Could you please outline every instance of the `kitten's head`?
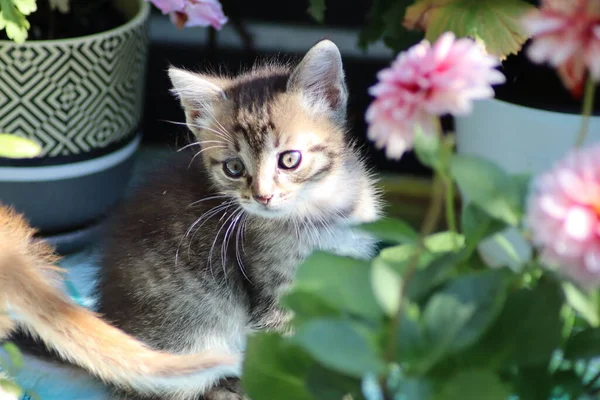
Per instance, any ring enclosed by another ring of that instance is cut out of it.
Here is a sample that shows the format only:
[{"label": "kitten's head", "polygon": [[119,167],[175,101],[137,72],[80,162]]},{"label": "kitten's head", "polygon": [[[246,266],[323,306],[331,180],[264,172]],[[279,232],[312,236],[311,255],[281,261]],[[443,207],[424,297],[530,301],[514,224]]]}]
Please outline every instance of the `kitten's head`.
[{"label": "kitten's head", "polygon": [[217,189],[233,197],[247,212],[269,218],[300,216],[329,211],[340,212],[351,205],[340,190],[349,190],[348,185],[356,184],[348,171],[348,159],[356,157],[346,142],[344,128],[346,114],[347,94],[341,57],[338,49],[331,41],[321,41],[312,48],[295,68],[271,65],[256,68],[235,78],[197,74],[174,68],[169,70],[174,92],[180,99],[186,115],[187,124],[198,140],[205,165]]}]

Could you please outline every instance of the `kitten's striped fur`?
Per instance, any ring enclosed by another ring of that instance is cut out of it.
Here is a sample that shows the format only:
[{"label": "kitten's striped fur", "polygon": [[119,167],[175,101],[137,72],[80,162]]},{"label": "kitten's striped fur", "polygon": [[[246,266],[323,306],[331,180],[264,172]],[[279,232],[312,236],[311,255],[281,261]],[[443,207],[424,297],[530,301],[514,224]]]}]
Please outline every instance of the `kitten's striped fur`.
[{"label": "kitten's striped fur", "polygon": [[[235,365],[234,357],[208,353],[185,356],[179,356],[153,350],[102,320],[94,313],[74,303],[57,284],[61,279],[56,264],[58,258],[50,247],[42,242],[33,240],[34,231],[22,216],[10,208],[0,204],[0,341],[19,327],[42,340],[65,359],[78,365],[110,384],[126,387],[134,387],[148,392],[161,393],[173,386],[170,381],[177,382],[194,378],[203,370],[221,365]],[[8,318],[12,314],[16,315],[16,319]]]},{"label": "kitten's striped fur", "polygon": [[[238,353],[244,351],[246,335],[257,329],[284,329],[288,317],[277,305],[278,299],[290,286],[297,267],[312,251],[320,249],[361,258],[372,256],[375,240],[355,229],[357,224],[375,220],[379,214],[379,197],[374,180],[346,135],[345,123],[347,95],[340,53],[331,41],[322,41],[313,47],[297,67],[269,64],[232,78],[198,74],[174,68],[169,70],[174,92],[179,99],[185,112],[187,125],[197,140],[189,156],[176,157],[165,167],[151,175],[149,183],[139,189],[116,216],[100,272],[98,290],[99,312],[115,325],[157,349],[186,354],[209,350],[226,353]],[[160,399],[240,400],[244,396],[228,377],[235,377],[240,372],[215,367],[193,383],[186,382]],[[293,168],[282,167],[281,154],[290,151],[301,153],[301,162]],[[235,177],[227,176],[224,162],[233,160],[234,171],[246,170]],[[145,398],[143,391],[134,391],[121,398]]]}]

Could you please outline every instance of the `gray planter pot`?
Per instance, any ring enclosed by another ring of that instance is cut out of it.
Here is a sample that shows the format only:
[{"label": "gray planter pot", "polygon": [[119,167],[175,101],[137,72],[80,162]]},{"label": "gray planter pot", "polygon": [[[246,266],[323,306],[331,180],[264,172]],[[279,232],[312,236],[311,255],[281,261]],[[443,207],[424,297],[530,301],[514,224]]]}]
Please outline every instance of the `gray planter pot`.
[{"label": "gray planter pot", "polygon": [[89,36],[61,40],[31,41],[18,45],[9,41],[0,41],[0,131],[30,138],[42,145],[42,156],[31,159],[14,159],[0,158],[0,202],[11,205],[26,215],[32,225],[39,229],[43,235],[58,235],[88,228],[100,220],[122,196],[131,174],[133,158],[140,141],[139,128],[143,106],[145,74],[147,61],[150,5],[142,0],[114,0],[115,5],[128,18],[128,22],[114,29]]}]

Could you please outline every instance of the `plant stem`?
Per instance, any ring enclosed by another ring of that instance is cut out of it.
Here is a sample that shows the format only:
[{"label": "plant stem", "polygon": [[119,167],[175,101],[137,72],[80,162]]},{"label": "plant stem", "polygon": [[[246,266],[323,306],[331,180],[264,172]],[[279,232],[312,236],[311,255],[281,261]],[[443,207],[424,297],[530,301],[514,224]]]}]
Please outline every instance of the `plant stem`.
[{"label": "plant stem", "polygon": [[[454,200],[455,196],[454,191],[454,184],[450,176],[446,176],[444,180],[445,192],[446,221],[449,230],[453,233],[457,233],[457,226],[455,212],[455,205]],[[456,238],[454,238],[455,249],[457,247]]]},{"label": "plant stem", "polygon": [[[447,228],[454,234],[458,233],[455,211],[455,189],[454,184],[450,170],[451,166],[450,165],[453,153],[454,145],[454,137],[450,134],[443,138],[442,137],[441,162],[439,167],[439,171],[437,171],[443,180],[445,188],[445,206],[446,216],[445,214]],[[456,236],[453,237],[455,251],[458,247],[458,244]]]},{"label": "plant stem", "polygon": [[581,126],[575,145],[577,147],[581,147],[585,141],[589,128],[589,121],[593,110],[595,95],[595,90],[596,88],[595,83],[592,78],[588,74],[585,90],[582,111],[582,117],[583,117]]},{"label": "plant stem", "polygon": [[432,198],[423,222],[419,239],[417,246],[410,259],[406,274],[402,279],[401,289],[399,292],[399,298],[398,309],[393,317],[390,338],[389,336],[388,348],[385,357],[387,362],[391,363],[395,362],[396,356],[396,340],[399,330],[403,306],[404,294],[412,277],[417,269],[419,261],[425,249],[425,238],[434,231],[438,223],[441,213],[444,196],[444,189],[443,178],[437,172],[434,179]]}]

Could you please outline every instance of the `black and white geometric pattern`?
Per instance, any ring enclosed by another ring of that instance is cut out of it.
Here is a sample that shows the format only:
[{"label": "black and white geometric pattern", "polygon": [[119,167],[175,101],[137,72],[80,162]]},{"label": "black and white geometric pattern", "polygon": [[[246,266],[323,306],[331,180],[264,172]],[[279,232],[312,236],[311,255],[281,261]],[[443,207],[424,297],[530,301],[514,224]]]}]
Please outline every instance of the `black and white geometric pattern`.
[{"label": "black and white geometric pattern", "polygon": [[81,38],[55,41],[33,41],[18,45],[8,41],[0,41],[0,132],[12,133],[35,139],[43,148],[43,156],[50,157],[74,155],[103,148],[135,132],[141,118],[148,45],[148,8],[144,5],[141,19],[139,14],[134,20],[117,29]]}]

